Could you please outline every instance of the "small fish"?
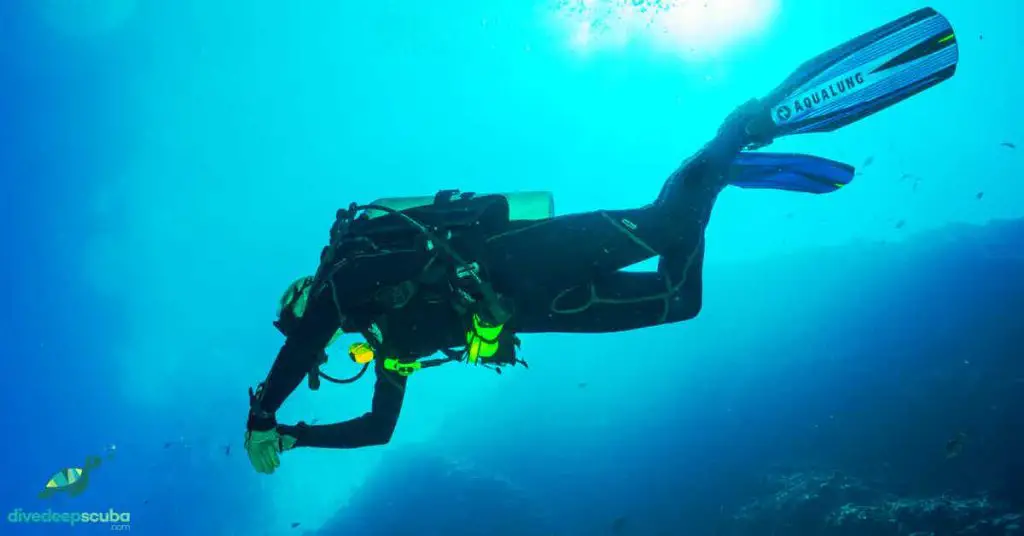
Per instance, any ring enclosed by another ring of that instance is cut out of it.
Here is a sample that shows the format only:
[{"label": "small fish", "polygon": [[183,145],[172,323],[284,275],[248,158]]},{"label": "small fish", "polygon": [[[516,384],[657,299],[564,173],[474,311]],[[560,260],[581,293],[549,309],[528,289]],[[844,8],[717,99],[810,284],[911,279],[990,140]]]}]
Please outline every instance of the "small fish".
[{"label": "small fish", "polygon": [[963,452],[967,436],[964,432],[958,432],[955,436],[948,440],[946,444],[946,458],[949,459],[959,456]]},{"label": "small fish", "polygon": [[577,388],[583,389],[587,387],[589,383],[585,382],[579,382],[577,386],[579,387]]},{"label": "small fish", "polygon": [[865,168],[871,165],[874,161],[874,157],[872,156],[868,156],[860,167]]},{"label": "small fish", "polygon": [[979,41],[980,41],[984,40],[984,36],[983,34],[979,34]]},{"label": "small fish", "polygon": [[984,197],[984,193],[983,191],[979,191],[976,195],[976,199],[980,200]]},{"label": "small fish", "polygon": [[1000,145],[1007,148],[1012,149],[1016,149],[1016,146],[1013,142],[1005,141],[1000,144]]},{"label": "small fish", "polygon": [[910,173],[903,173],[900,178],[900,181],[905,181],[909,180],[912,181],[912,191],[916,192],[921,181],[921,177],[919,177]]},{"label": "small fish", "polygon": [[290,524],[292,529],[299,527],[302,524],[298,522],[294,522]]},{"label": "small fish", "polygon": [[231,446],[229,445],[227,445],[223,447],[225,456],[229,456],[231,452]]},{"label": "small fish", "polygon": [[163,448],[166,449],[170,448],[174,443],[175,442],[166,442],[163,444]]},{"label": "small fish", "polygon": [[906,223],[906,221],[904,220],[900,220],[895,224],[895,228],[898,229],[900,229],[904,227]]}]

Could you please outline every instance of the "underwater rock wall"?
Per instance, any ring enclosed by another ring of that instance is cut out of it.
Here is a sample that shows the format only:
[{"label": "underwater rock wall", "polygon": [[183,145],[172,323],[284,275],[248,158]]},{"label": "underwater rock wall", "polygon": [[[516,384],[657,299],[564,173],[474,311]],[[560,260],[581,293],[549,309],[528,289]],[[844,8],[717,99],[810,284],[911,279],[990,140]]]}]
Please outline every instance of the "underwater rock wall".
[{"label": "underwater rock wall", "polygon": [[[737,366],[730,375],[748,377],[739,381],[722,375],[715,380],[742,386],[744,400],[721,395],[734,406],[728,416],[710,407],[720,448],[705,461],[728,482],[701,491],[704,509],[725,503],[725,513],[739,510],[746,521],[737,527],[731,515],[703,526],[697,533],[801,535],[808,534],[908,535],[1011,534],[1020,528],[1011,518],[1024,511],[1024,490],[1019,475],[1024,475],[1024,397],[1024,220],[955,226],[895,243],[866,244],[808,252],[760,265],[757,270],[738,266],[714,276],[757,298],[730,311],[742,323],[762,327],[748,350],[771,364],[748,372]],[[804,480],[844,473],[850,496],[839,499],[817,494],[779,502],[778,489],[765,483],[782,477]],[[802,285],[801,301],[786,297],[795,284]],[[769,320],[777,315],[783,302],[786,320]],[[771,515],[750,505],[773,505]],[[741,276],[756,272],[756,280]]]},{"label": "underwater rock wall", "polygon": [[[909,492],[926,493],[936,489],[960,493],[997,492],[1024,507],[1024,491],[1013,475],[1024,475],[1024,374],[1024,221],[994,222],[986,226],[956,226],[894,244],[874,244],[817,251],[760,267],[758,284],[749,284],[742,292],[766,298],[744,307],[732,307],[740,319],[764,318],[786,295],[781,289],[799,282],[829,304],[822,307],[789,303],[785,308],[807,327],[788,329],[769,323],[758,339],[769,342],[758,349],[775,365],[755,372],[758,388],[747,404],[759,407],[756,428],[763,430],[789,428],[791,440],[780,440],[774,457],[813,461],[883,479]],[[948,459],[943,446],[958,433],[966,435],[964,455]],[[740,270],[722,275],[739,279]]]},{"label": "underwater rock wall", "polygon": [[741,508],[727,528],[720,534],[734,536],[759,534],[841,536],[927,536],[950,535],[975,536],[1021,536],[1024,515],[1012,511],[1005,503],[993,502],[987,496],[961,497],[942,495],[927,497],[898,496],[840,472],[807,471],[771,476],[771,482],[777,491],[757,498]]},{"label": "underwater rock wall", "polygon": [[507,478],[440,454],[425,446],[389,451],[382,460],[378,474],[369,480],[355,493],[348,506],[342,509],[315,534],[323,536],[343,535],[376,536],[448,536],[464,534],[502,536],[536,535],[541,536],[552,534],[542,506],[529,500],[526,493]]}]

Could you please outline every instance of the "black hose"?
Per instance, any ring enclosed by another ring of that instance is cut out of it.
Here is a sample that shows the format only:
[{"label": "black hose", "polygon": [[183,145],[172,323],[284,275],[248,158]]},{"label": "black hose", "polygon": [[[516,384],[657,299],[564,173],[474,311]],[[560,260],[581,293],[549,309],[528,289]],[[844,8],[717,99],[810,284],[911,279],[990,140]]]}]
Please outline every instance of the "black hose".
[{"label": "black hose", "polygon": [[365,374],[369,367],[369,363],[363,365],[362,369],[358,373],[351,377],[346,379],[341,379],[335,378],[326,374],[321,371],[318,371],[318,376],[323,379],[335,384],[350,384],[360,379]]}]

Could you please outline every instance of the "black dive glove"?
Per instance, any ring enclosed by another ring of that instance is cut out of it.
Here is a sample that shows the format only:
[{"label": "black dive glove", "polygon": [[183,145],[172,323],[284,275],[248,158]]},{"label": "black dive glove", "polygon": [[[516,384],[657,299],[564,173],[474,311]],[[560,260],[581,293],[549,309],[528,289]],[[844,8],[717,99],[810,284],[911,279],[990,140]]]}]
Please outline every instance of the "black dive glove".
[{"label": "black dive glove", "polygon": [[258,473],[271,474],[280,466],[280,453],[292,449],[296,443],[296,437],[279,433],[275,415],[264,411],[259,408],[262,391],[262,385],[255,392],[250,388],[250,407],[246,427],[244,446],[251,464]]},{"label": "black dive glove", "polygon": [[246,430],[249,431],[268,431],[277,427],[275,415],[266,413],[250,411],[247,421]]},{"label": "black dive glove", "polygon": [[254,391],[251,387],[249,391],[250,407],[247,420],[246,428],[247,432],[258,431],[263,432],[276,428],[277,424],[275,414],[263,411],[260,407],[262,396],[263,385],[262,384]]}]

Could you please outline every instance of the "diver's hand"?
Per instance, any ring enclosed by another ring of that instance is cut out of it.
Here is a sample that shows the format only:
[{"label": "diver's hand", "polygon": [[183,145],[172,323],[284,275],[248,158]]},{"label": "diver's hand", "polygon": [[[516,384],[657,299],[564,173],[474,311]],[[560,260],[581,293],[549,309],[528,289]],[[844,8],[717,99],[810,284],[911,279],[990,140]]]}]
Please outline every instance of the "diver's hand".
[{"label": "diver's hand", "polygon": [[[257,405],[253,403],[248,415],[244,445],[251,464],[258,473],[271,474],[280,466],[279,453],[294,447],[295,443],[295,437],[280,434],[277,428],[276,418],[274,414],[259,410]],[[251,393],[251,404],[253,398]]]},{"label": "diver's hand", "polygon": [[295,447],[296,437],[282,434],[275,428],[270,430],[260,431],[253,430],[247,431],[244,445],[251,464],[258,473],[271,474],[280,466],[280,454]]}]

